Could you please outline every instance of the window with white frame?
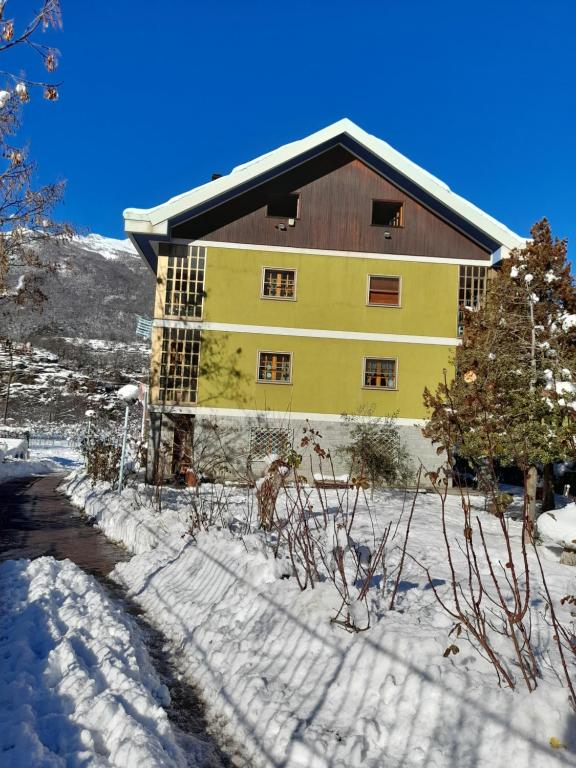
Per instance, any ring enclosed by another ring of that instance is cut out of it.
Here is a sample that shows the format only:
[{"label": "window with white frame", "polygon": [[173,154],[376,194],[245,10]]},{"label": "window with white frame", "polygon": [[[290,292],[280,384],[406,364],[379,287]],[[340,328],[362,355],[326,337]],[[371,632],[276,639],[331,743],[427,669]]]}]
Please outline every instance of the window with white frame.
[{"label": "window with white frame", "polygon": [[368,296],[368,304],[377,306],[400,307],[400,295],[401,279],[397,276],[375,275],[369,275]]},{"label": "window with white frame", "polygon": [[291,381],[291,369],[292,357],[291,353],[277,352],[258,352],[258,364],[257,381],[263,383],[276,383],[289,384]]},{"label": "window with white frame", "polygon": [[397,388],[397,363],[396,359],[380,358],[364,358],[363,385],[368,388],[393,390]]},{"label": "window with white frame", "polygon": [[296,271],[292,269],[264,268],[263,272],[262,295],[264,298],[277,299],[295,299],[296,293]]}]

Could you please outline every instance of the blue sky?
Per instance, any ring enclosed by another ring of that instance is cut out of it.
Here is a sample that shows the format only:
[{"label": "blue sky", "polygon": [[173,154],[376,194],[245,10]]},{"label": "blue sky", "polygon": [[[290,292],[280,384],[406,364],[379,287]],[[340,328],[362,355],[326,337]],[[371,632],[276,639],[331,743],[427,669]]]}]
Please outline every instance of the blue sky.
[{"label": "blue sky", "polygon": [[37,97],[25,108],[23,133],[39,166],[39,180],[67,179],[67,193],[58,214],[81,228],[116,237],[122,236],[122,210],[126,207],[149,207],[210,179],[212,172],[226,173],[234,166],[346,116],[383,139],[520,234],[527,234],[532,223],[546,214],[556,234],[575,242],[576,112],[576,5],[570,0],[477,2],[378,0],[293,2],[148,0],[94,3],[63,0],[64,30],[56,36],[62,57],[58,75],[63,81],[60,100],[52,105]]}]

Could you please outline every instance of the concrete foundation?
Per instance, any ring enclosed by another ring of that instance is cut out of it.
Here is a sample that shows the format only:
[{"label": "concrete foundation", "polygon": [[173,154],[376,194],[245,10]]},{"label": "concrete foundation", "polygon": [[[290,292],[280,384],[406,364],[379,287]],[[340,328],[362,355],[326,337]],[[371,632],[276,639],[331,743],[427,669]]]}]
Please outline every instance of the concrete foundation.
[{"label": "concrete foundation", "polygon": [[[350,457],[342,450],[351,441],[351,426],[342,419],[336,421],[275,420],[264,413],[259,417],[213,416],[151,412],[148,449],[147,482],[154,483],[175,479],[190,467],[199,475],[236,479],[240,482],[250,482],[264,473],[267,465],[265,458],[269,453],[284,454],[292,451],[302,456],[300,471],[311,482],[314,475],[322,474],[326,478],[349,474],[351,467]],[[428,470],[435,470],[443,462],[429,440],[423,437],[420,425],[398,425],[399,437],[409,452],[415,473],[421,464]]]}]

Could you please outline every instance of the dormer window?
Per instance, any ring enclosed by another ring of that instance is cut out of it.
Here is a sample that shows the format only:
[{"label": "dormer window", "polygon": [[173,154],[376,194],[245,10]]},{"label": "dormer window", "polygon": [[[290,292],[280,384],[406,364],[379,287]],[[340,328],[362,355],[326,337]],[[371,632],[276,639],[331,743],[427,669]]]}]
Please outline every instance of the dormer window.
[{"label": "dormer window", "polygon": [[299,214],[299,194],[278,194],[271,197],[268,203],[266,216],[276,218],[297,219]]},{"label": "dormer window", "polygon": [[403,214],[403,203],[394,201],[372,200],[372,225],[377,226],[393,228],[404,227]]}]

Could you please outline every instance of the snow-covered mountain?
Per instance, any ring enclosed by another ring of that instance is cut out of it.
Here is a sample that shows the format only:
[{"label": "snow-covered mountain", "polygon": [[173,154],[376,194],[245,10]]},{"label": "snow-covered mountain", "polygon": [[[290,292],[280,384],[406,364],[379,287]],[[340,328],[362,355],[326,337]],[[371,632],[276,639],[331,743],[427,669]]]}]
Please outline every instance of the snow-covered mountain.
[{"label": "snow-covered mountain", "polygon": [[86,236],[77,236],[73,239],[81,248],[101,254],[105,259],[120,259],[127,254],[129,254],[139,258],[135,248],[129,238],[122,240],[110,238],[97,234],[93,233]]}]

